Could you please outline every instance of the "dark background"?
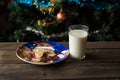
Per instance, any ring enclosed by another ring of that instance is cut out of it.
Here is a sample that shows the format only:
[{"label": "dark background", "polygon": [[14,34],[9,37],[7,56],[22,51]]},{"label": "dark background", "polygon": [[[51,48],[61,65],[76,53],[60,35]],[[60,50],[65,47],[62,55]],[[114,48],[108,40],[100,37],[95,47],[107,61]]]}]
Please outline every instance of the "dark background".
[{"label": "dark background", "polygon": [[[0,1],[0,36],[5,36],[8,32],[9,33],[10,28],[14,27],[10,24],[10,23],[8,19],[9,11],[7,7],[9,0],[3,0],[5,1],[1,0]],[[2,37],[0,37],[0,38],[1,38]]]}]

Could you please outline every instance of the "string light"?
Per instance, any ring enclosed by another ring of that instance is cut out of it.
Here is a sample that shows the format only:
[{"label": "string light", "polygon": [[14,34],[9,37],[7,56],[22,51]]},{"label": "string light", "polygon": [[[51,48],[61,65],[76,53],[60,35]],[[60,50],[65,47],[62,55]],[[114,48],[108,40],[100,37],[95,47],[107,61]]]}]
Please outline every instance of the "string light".
[{"label": "string light", "polygon": [[[81,7],[87,6],[91,6],[97,10],[104,10],[106,7],[107,6],[109,5],[115,7],[113,8],[117,8],[120,7],[119,4],[120,6],[120,1],[118,0],[116,0],[112,1],[112,4],[110,0],[108,3],[107,1],[103,1],[91,0],[87,1],[89,0],[65,0],[66,2],[71,3],[75,2],[75,3]],[[48,8],[53,5],[53,7],[55,3],[59,2],[59,0],[54,0],[56,1],[50,0],[13,0],[15,1],[11,1],[14,3],[15,7],[17,3],[21,3],[29,6],[35,5],[37,9],[38,8],[40,7],[38,6],[41,6],[45,8]]]}]

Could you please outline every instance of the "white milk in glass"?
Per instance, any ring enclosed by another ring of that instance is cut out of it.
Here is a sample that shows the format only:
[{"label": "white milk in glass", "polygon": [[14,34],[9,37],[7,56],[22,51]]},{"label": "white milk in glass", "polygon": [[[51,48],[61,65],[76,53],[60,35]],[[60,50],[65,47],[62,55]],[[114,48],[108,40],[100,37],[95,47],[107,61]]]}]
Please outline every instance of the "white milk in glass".
[{"label": "white milk in glass", "polygon": [[80,59],[83,59],[85,56],[85,51],[87,39],[88,33],[86,31],[82,30],[71,30],[69,33],[69,45],[70,53],[71,57],[78,59],[76,58]]}]

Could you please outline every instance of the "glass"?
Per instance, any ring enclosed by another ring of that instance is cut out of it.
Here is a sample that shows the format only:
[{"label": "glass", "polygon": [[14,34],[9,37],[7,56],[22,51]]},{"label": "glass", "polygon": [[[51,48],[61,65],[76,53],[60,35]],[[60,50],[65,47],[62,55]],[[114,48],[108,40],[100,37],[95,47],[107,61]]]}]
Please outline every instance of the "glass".
[{"label": "glass", "polygon": [[77,25],[73,25],[69,26],[69,46],[70,56],[75,59],[80,59],[78,60],[83,59],[85,58],[85,52],[87,40],[88,32],[88,27],[86,25],[76,24]]}]

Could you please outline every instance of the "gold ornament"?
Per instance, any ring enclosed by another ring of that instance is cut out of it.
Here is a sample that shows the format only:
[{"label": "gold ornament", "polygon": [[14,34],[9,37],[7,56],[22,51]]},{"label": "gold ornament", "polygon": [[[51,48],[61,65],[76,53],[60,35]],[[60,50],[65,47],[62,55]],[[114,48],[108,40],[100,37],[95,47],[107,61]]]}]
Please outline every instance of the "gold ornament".
[{"label": "gold ornament", "polygon": [[46,20],[39,20],[41,19],[37,20],[37,25],[40,26],[46,26],[47,23]]},{"label": "gold ornament", "polygon": [[37,20],[37,25],[40,26],[41,26],[42,23],[41,20]]},{"label": "gold ornament", "polygon": [[42,20],[42,24],[44,27],[47,23],[46,22],[46,20]]}]

